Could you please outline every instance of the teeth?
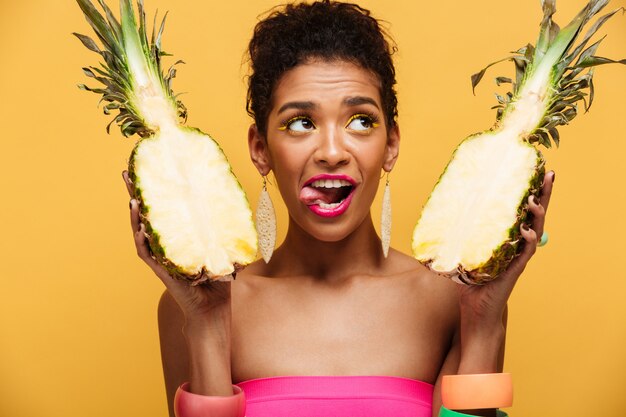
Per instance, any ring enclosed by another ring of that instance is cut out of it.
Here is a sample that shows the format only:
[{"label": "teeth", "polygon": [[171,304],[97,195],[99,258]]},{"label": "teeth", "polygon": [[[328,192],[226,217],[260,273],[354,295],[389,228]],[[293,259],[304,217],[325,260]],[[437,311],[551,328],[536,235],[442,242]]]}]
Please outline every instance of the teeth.
[{"label": "teeth", "polygon": [[333,209],[339,206],[343,200],[340,202],[328,204],[320,202],[319,205],[320,208],[325,209]]},{"label": "teeth", "polygon": [[334,179],[320,179],[322,180],[317,180],[311,183],[310,186],[317,188],[339,188],[345,186],[351,186],[353,185],[349,182],[345,180],[338,179],[332,180]]}]

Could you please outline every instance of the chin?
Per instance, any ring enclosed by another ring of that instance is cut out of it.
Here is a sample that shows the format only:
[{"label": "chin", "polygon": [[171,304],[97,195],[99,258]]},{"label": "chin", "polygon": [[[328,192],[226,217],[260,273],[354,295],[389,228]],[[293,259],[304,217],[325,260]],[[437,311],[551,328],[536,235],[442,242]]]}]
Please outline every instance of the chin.
[{"label": "chin", "polygon": [[295,219],[294,220],[303,231],[318,241],[331,243],[335,242],[339,242],[345,239],[355,232],[364,222],[368,217],[366,212],[360,219],[355,218],[353,214],[346,212],[341,217],[343,218],[327,219],[321,218],[311,213],[311,215],[316,217],[307,218],[302,221]]}]

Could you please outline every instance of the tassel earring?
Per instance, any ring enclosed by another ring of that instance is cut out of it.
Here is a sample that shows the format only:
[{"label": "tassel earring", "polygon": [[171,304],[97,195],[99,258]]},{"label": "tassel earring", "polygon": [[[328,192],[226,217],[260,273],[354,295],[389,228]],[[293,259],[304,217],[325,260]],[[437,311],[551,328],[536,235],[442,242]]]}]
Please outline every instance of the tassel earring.
[{"label": "tassel earring", "polygon": [[387,172],[387,176],[385,188],[383,196],[382,212],[381,217],[381,240],[383,252],[385,258],[387,257],[390,245],[391,237],[391,226],[392,222],[391,213],[391,201],[389,181],[389,175]]},{"label": "tassel earring", "polygon": [[276,219],[273,205],[266,186],[266,177],[263,175],[263,187],[260,195],[256,212],[256,227],[260,254],[267,264],[270,260],[274,250],[276,237]]}]

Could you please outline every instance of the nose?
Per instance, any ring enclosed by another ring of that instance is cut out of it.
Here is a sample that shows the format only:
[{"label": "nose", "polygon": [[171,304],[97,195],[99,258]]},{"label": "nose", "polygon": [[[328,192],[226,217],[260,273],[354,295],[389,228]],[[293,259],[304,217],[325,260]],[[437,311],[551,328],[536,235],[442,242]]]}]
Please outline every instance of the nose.
[{"label": "nose", "polygon": [[330,129],[324,129],[319,134],[319,142],[314,156],[317,163],[331,167],[346,165],[349,162],[350,156],[346,146],[346,141],[340,129],[328,128]]}]

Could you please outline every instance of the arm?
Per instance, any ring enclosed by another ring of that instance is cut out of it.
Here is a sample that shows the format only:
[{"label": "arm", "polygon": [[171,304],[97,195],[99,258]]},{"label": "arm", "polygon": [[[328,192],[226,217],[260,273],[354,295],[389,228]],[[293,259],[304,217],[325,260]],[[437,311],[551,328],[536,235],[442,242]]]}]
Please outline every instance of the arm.
[{"label": "arm", "polygon": [[[441,406],[441,382],[444,375],[459,374],[463,370],[460,368],[462,352],[461,337],[460,332],[458,328],[436,381],[433,394],[433,401],[432,416],[437,417]],[[495,370],[489,371],[475,371],[474,373],[502,372],[504,360],[506,333],[506,329],[508,314],[508,307],[505,306],[504,313],[502,317],[502,327],[504,331],[502,337],[498,339],[499,344],[495,359],[487,359],[487,362],[495,361]],[[480,412],[486,416],[491,415],[495,415],[494,411],[484,410],[473,410]],[[466,355],[464,362],[470,367],[472,362]],[[480,357],[485,357],[490,356],[483,353]],[[471,373],[473,372],[463,372],[466,373]]]},{"label": "arm", "polygon": [[176,389],[184,382],[189,381],[189,361],[186,342],[182,331],[184,324],[184,317],[182,312],[173,298],[166,290],[161,297],[158,307],[158,323],[162,364],[165,383],[167,401],[168,405],[169,416],[174,417],[173,400]]},{"label": "arm", "polygon": [[230,370],[230,337],[225,337],[224,330],[219,331],[220,326],[216,326],[216,331],[205,330],[200,326],[195,327],[196,333],[185,325],[185,318],[179,306],[169,292],[165,291],[160,300],[158,310],[158,318],[161,354],[169,413],[170,417],[174,417],[174,397],[176,390],[183,382],[190,381],[195,393],[207,392],[205,395],[228,395],[232,393]]},{"label": "arm", "polygon": [[[524,242],[521,253],[510,263],[506,270],[495,280],[480,286],[458,285],[459,297],[460,315],[458,332],[438,378],[436,387],[437,409],[433,408],[433,416],[437,415],[440,405],[441,392],[439,387],[443,374],[472,374],[501,372],[503,360],[507,312],[507,302],[517,281],[523,272],[527,264],[536,251],[538,237],[543,233],[546,212],[549,204],[554,180],[554,172],[548,172],[544,177],[540,198],[529,197],[528,206],[532,216],[532,222],[530,226],[522,224],[519,229]],[[470,414],[487,416],[496,414],[494,410],[473,410]]]},{"label": "arm", "polygon": [[[131,225],[137,254],[162,282],[168,290],[159,305],[159,325],[166,383],[169,403],[173,383],[177,382],[182,376],[188,376],[190,382],[189,391],[194,394],[218,396],[232,396],[232,382],[230,372],[231,291],[231,282],[210,282],[194,285],[173,278],[164,267],[153,258],[147,243],[145,226],[141,221],[137,201],[131,199],[130,204]],[[122,174],[131,197],[133,185],[125,170]],[[180,358],[181,352],[186,352],[186,357]],[[187,367],[188,375],[182,370]]]}]

